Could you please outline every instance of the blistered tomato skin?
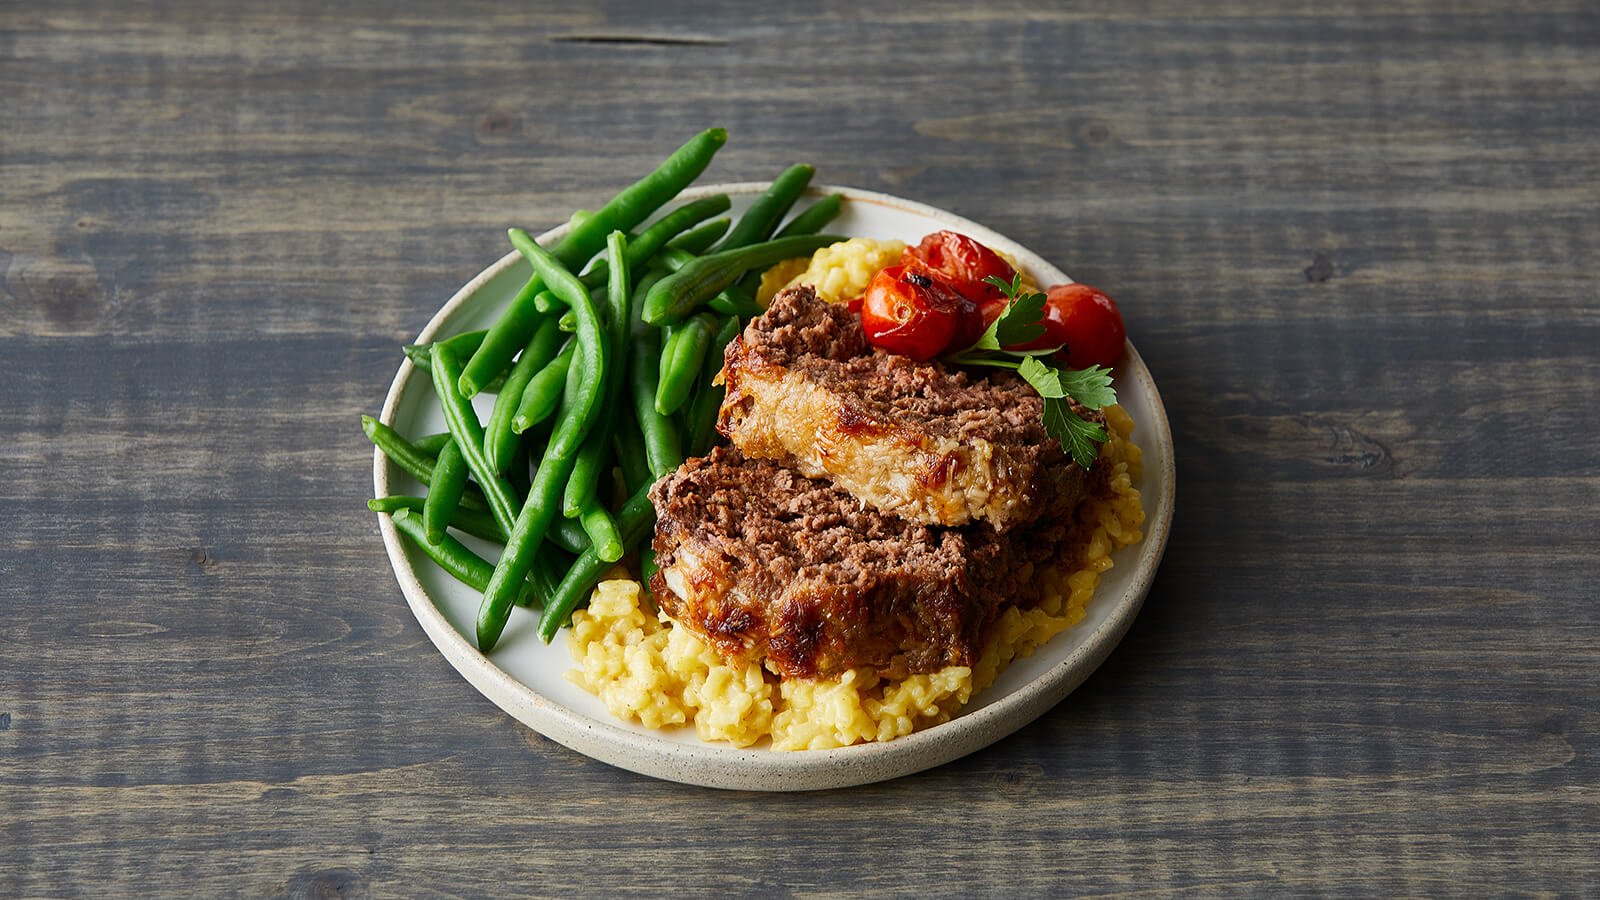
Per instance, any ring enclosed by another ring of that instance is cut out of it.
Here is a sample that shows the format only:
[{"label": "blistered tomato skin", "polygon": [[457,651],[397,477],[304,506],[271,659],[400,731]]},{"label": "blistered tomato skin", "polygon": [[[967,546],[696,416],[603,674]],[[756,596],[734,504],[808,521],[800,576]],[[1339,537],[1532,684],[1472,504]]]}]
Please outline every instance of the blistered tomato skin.
[{"label": "blistered tomato skin", "polygon": [[953,335],[945,350],[954,351],[964,350],[977,341],[988,325],[988,320],[984,320],[981,306],[947,286],[945,287],[957,309],[956,322]]},{"label": "blistered tomato skin", "polygon": [[874,345],[919,361],[925,361],[942,352],[949,346],[961,322],[961,299],[939,282],[918,269],[892,265],[882,270],[875,276],[862,300],[861,310],[862,324],[867,337]]},{"label": "blistered tomato skin", "polygon": [[1054,286],[1047,289],[1045,316],[1046,333],[1042,343],[1034,342],[1029,348],[1064,344],[1064,364],[1070,368],[1081,369],[1096,365],[1111,367],[1121,355],[1126,335],[1124,323],[1115,302],[1102,291],[1087,285],[1074,283]]},{"label": "blistered tomato skin", "polygon": [[902,255],[902,265],[921,267],[948,284],[960,295],[980,307],[987,302],[1004,298],[1003,292],[984,281],[991,276],[1009,284],[1015,273],[1014,268],[990,248],[967,236],[952,231],[940,231],[927,235],[917,246],[907,248]]}]

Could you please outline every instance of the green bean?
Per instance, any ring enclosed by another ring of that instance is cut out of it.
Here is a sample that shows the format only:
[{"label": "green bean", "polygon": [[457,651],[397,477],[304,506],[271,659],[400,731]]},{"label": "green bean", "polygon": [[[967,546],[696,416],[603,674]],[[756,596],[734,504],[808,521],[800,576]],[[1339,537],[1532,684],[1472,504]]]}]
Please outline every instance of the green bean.
[{"label": "green bean", "polygon": [[737,317],[743,320],[748,320],[762,314],[765,310],[741,285],[735,284],[728,287],[707,302],[708,308],[725,316]]},{"label": "green bean", "polygon": [[[536,554],[527,579],[533,585],[533,591],[523,596],[537,596],[542,599],[552,597],[558,588],[561,577],[571,566],[576,559],[572,556],[558,551],[553,547],[545,546]],[[532,605],[522,603],[523,595],[518,597],[519,605]]]},{"label": "green bean", "polygon": [[585,503],[596,495],[601,473],[609,466],[611,449],[611,433],[614,427],[614,403],[607,402],[602,404],[600,416],[582,444],[574,461],[574,466],[563,494],[562,511],[564,517],[570,519],[578,518]]},{"label": "green bean", "polygon": [[[487,512],[458,506],[450,520],[450,526],[462,532],[487,541],[504,544],[506,535]],[[367,506],[375,512],[392,512],[399,509],[407,509],[420,514],[425,506],[425,498],[411,495],[388,495],[384,497],[369,500]]]},{"label": "green bean", "polygon": [[[560,628],[569,622],[573,610],[599,582],[612,564],[602,559],[592,545],[581,554],[569,569],[551,598],[546,601],[538,629],[541,639],[547,643],[551,641]],[[648,488],[642,488],[632,495],[622,508],[616,519],[624,551],[638,544],[650,530],[654,522],[655,512],[648,496]]]},{"label": "green bean", "polygon": [[731,219],[724,217],[704,223],[672,240],[662,249],[671,249],[680,250],[695,255],[703,253],[719,239],[731,227]]},{"label": "green bean", "polygon": [[[576,330],[576,318],[567,307],[564,301],[553,293],[548,291],[540,296],[547,296],[551,298],[548,309],[551,314],[560,313],[559,324],[560,330],[569,334]],[[590,297],[598,304],[602,301],[603,293],[593,292]]]},{"label": "green bean", "polygon": [[669,213],[637,235],[628,237],[628,262],[630,270],[644,264],[669,242],[693,233],[694,228],[712,216],[725,212],[730,208],[731,202],[726,194],[716,194],[689,202]]},{"label": "green bean", "polygon": [[[718,194],[691,202],[673,211],[637,235],[626,235],[627,249],[626,261],[631,272],[644,265],[668,242],[693,225],[730,207],[731,203],[726,194]],[[595,287],[605,284],[609,271],[609,262],[601,256],[580,279],[586,286]]]},{"label": "green bean", "polygon": [[[757,197],[722,243],[717,247],[719,252],[746,246],[769,239],[780,222],[806,187],[815,170],[810,165],[792,165],[777,177],[763,194]],[[764,311],[752,298],[759,281],[736,292],[732,285],[717,295],[711,302],[718,311],[726,315],[740,315],[748,320]],[[757,270],[744,274],[741,281],[759,277]]]},{"label": "green bean", "polygon": [[452,439],[448,431],[421,436],[411,440],[411,444],[419,451],[436,459],[445,444]]},{"label": "green bean", "polygon": [[549,541],[562,549],[575,554],[583,552],[590,544],[589,538],[579,521],[558,516],[553,518],[546,536]]},{"label": "green bean", "polygon": [[[646,542],[640,549],[640,583],[644,594],[648,597],[652,594],[651,584],[652,578],[659,570],[655,560],[654,548]],[[545,596],[551,596],[555,595],[555,590],[551,590]]]},{"label": "green bean", "polygon": [[687,440],[690,433],[689,419],[687,407],[685,406],[676,411],[672,416],[672,419],[685,449],[685,457],[689,457]]},{"label": "green bean", "polygon": [[642,307],[650,289],[662,274],[653,269],[645,275],[635,289],[629,305],[630,347],[627,390],[635,424],[638,428],[649,471],[648,481],[652,482],[676,469],[683,461],[679,434],[671,418],[657,413],[654,403],[659,380],[659,362],[661,347],[661,330],[645,324],[641,317]]},{"label": "green bean", "polygon": [[[634,259],[634,243],[629,238],[629,269],[635,271],[644,264],[655,264],[658,253],[670,253],[677,260],[674,269],[692,261],[718,240],[733,222],[729,217],[712,220],[675,237],[647,258]],[[595,259],[594,267],[583,274],[580,280],[588,287],[600,287],[605,280],[605,274],[611,269],[605,258]],[[558,297],[554,302],[559,307],[564,307]],[[719,199],[727,194],[717,194],[711,199]]]},{"label": "green bean", "polygon": [[[425,486],[429,486],[433,479],[435,460],[430,456],[419,451],[416,446],[388,426],[365,414],[362,418],[363,429],[369,438],[389,460],[405,470]],[[476,486],[469,485],[461,500],[462,505],[478,511],[487,511],[489,507],[485,498]]]},{"label": "green bean", "polygon": [[[515,597],[515,591],[526,575],[552,521],[559,511],[558,499],[568,479],[577,450],[593,423],[605,376],[608,341],[588,292],[568,268],[520,229],[510,229],[508,237],[550,287],[569,304],[578,319],[577,348],[582,378],[568,397],[533,480],[528,497],[510,530],[506,550],[501,556],[479,608],[476,631],[479,650],[488,653],[501,635]],[[606,216],[607,209],[602,209],[585,227]]]},{"label": "green bean", "polygon": [[[607,356],[610,350],[599,316],[588,291],[564,265],[519,229],[510,229],[509,235],[512,242],[535,267],[554,291],[566,301],[577,321],[577,358],[583,361],[582,370],[585,376],[579,387],[580,401],[573,416],[559,424],[547,449],[546,459],[552,454],[567,456],[575,452],[593,422],[602,391]],[[609,206],[596,214],[596,220],[605,214]]]},{"label": "green bean", "polygon": [[783,260],[811,253],[820,248],[841,240],[837,235],[805,235],[774,240],[700,257],[655,284],[646,300],[643,312],[644,321],[653,325],[663,325],[679,321],[750,270],[769,266]]},{"label": "green bean", "polygon": [[[579,267],[601,249],[610,231],[631,229],[690,184],[706,168],[715,152],[726,142],[726,130],[716,128],[700,133],[676,150],[651,173],[622,191],[598,211],[575,222],[551,253],[567,269]],[[461,391],[469,397],[476,393],[477,386],[508,366],[517,350],[525,345],[532,333],[532,326],[524,319],[521,300],[532,311],[534,298],[546,283],[536,264],[535,274],[491,328],[484,344],[465,366]]]},{"label": "green bean", "polygon": [[531,379],[524,389],[512,421],[513,432],[523,433],[555,412],[559,403],[576,350],[576,341],[568,343],[563,350]]},{"label": "green bean", "polygon": [[601,249],[612,231],[628,231],[646,219],[658,208],[675,197],[704,171],[715,153],[726,141],[726,130],[714,127],[697,135],[674,152],[650,174],[622,191],[602,208],[573,227],[557,247],[554,256],[570,269],[581,265]]},{"label": "green bean", "polygon": [[507,375],[507,371],[502,371],[479,389],[479,394],[496,394],[503,388]]},{"label": "green bean", "polygon": [[488,499],[490,511],[501,526],[509,535],[516,516],[517,504],[510,485],[492,469],[483,453],[483,429],[470,403],[457,389],[460,372],[459,362],[449,346],[436,343],[432,348],[432,376],[445,418],[455,442],[459,447],[467,465]]},{"label": "green bean", "polygon": [[[778,239],[798,235],[815,234],[837,217],[842,208],[843,196],[839,193],[832,193],[821,199],[797,215],[775,234]],[[736,285],[748,294],[753,295],[759,291],[762,270],[752,270],[744,275]]]},{"label": "green bean", "polygon": [[709,313],[700,313],[689,319],[664,345],[660,368],[660,379],[654,401],[656,411],[663,415],[670,415],[677,411],[688,399],[707,353],[710,343],[718,328],[717,318]]},{"label": "green bean", "polygon": [[[553,455],[547,447],[546,456],[535,474],[532,486],[508,538],[506,549],[501,556],[480,603],[476,626],[476,637],[480,651],[486,653],[491,650],[502,632],[515,596],[516,585],[524,579],[541,547],[553,519],[558,518],[560,494],[571,468],[571,456]],[[576,415],[566,415],[563,419],[574,420]]]},{"label": "green bean", "polygon": [[[531,459],[535,455],[533,447],[534,440],[519,440],[516,451],[513,455],[506,477],[518,500],[519,505],[524,502],[531,487],[531,476],[530,471]],[[542,457],[544,443],[540,440],[536,456]]]},{"label": "green bean", "polygon": [[582,355],[575,355],[569,367],[567,376],[563,386],[562,403],[565,407],[570,407],[577,402],[578,392],[586,384],[586,375],[589,370]]},{"label": "green bean", "polygon": [[433,477],[435,462],[433,458],[420,452],[415,446],[393,429],[370,416],[362,415],[363,429],[371,441],[393,462],[425,485],[430,484]]},{"label": "green bean", "polygon": [[458,505],[465,487],[468,473],[464,458],[457,442],[451,439],[442,449],[435,465],[434,474],[422,513],[422,521],[426,538],[430,543],[439,544]]},{"label": "green bean", "polygon": [[[493,566],[453,537],[446,535],[438,543],[429,543],[420,516],[408,509],[397,509],[389,516],[397,529],[423,551],[451,576],[477,590],[485,590],[492,578]],[[530,605],[533,585],[525,581],[519,587],[517,599],[522,605]],[[553,596],[553,591],[543,596]]]},{"label": "green bean", "polygon": [[[535,475],[529,495],[508,537],[508,541],[480,603],[476,626],[476,637],[480,651],[486,653],[492,650],[502,631],[515,598],[516,587],[525,577],[539,551],[553,520],[558,517],[560,494],[571,468],[572,456],[553,455],[547,447],[546,456]],[[576,415],[566,415],[565,420],[576,420]]]},{"label": "green bean", "polygon": [[563,513],[566,518],[577,518],[584,507],[597,491],[600,473],[606,466],[611,443],[610,434],[625,373],[629,303],[631,284],[626,238],[619,230],[608,236],[608,278],[606,296],[607,344],[614,351],[607,363],[599,416],[580,448],[563,498]]},{"label": "green bean", "polygon": [[815,171],[814,166],[799,164],[789,167],[775,179],[766,191],[755,199],[718,248],[722,251],[743,247],[769,239],[788,210],[805,189]]},{"label": "green bean", "polygon": [[564,305],[554,293],[544,289],[538,293],[534,299],[535,308],[541,313],[547,315],[559,309],[563,309]]},{"label": "green bean", "polygon": [[[449,344],[459,358],[472,355],[482,343],[487,331],[477,330],[456,335],[443,341]],[[426,370],[431,366],[430,344],[410,344],[403,347],[404,353],[420,368]]]},{"label": "green bean", "polygon": [[684,324],[674,324],[661,327],[661,352],[657,367],[657,384],[659,393],[659,384],[665,377],[676,349],[675,345],[685,331]]},{"label": "green bean", "polygon": [[[408,345],[406,349],[407,355],[414,365],[424,371],[431,371],[431,343],[420,345]],[[502,370],[479,388],[479,393],[496,394],[503,388],[507,375],[506,371]],[[465,348],[468,354],[478,346],[476,342],[469,341],[460,345],[451,344],[459,359],[465,356],[460,348]],[[482,332],[472,332],[457,336],[465,338],[481,336]],[[444,343],[452,343],[455,339],[450,339]]]},{"label": "green bean", "polygon": [[648,460],[645,453],[643,437],[629,403],[619,403],[612,438],[613,452],[624,479],[626,490],[630,493],[653,481]]},{"label": "green bean", "polygon": [[588,536],[598,558],[605,562],[616,562],[625,554],[614,518],[596,498],[591,497],[582,508],[579,520]]},{"label": "green bean", "polygon": [[467,359],[458,381],[458,391],[464,397],[469,399],[481,391],[484,385],[497,374],[509,368],[516,353],[526,345],[543,318],[534,301],[543,288],[541,280],[535,274],[515,295],[506,309],[488,331],[478,349]]},{"label": "green bean", "polygon": [[652,264],[669,272],[675,272],[699,259],[698,255],[683,248],[675,247],[667,247],[662,250],[652,262]]},{"label": "green bean", "polygon": [[[739,285],[731,285],[706,302],[708,307],[724,315],[738,315],[745,319],[753,318],[765,311],[749,294],[743,291]],[[677,248],[664,248],[655,261],[669,271],[674,272],[695,261],[700,257]],[[666,328],[669,338],[673,327],[669,324]],[[758,273],[753,271],[746,276]]]},{"label": "green bean", "polygon": [[798,235],[815,234],[838,216],[842,206],[843,196],[839,193],[833,193],[823,198],[797,215],[793,219],[777,232],[776,237],[780,238]]},{"label": "green bean", "polygon": [[825,228],[829,222],[838,218],[838,212],[845,202],[845,194],[830,194],[808,207],[778,231],[777,237],[793,237],[798,234],[815,234]]},{"label": "green bean", "polygon": [[652,480],[658,479],[675,470],[684,460],[678,431],[671,418],[656,411],[655,400],[659,380],[657,361],[660,349],[659,332],[647,326],[645,334],[636,334],[630,339],[629,387],[632,406],[643,437]]},{"label": "green bean", "polygon": [[723,366],[726,347],[740,331],[740,318],[730,317],[722,321],[706,353],[695,394],[688,408],[688,455],[692,457],[702,456],[709,452],[716,439],[716,424],[725,392],[724,388],[713,383]]},{"label": "green bean", "polygon": [[507,470],[518,445],[518,432],[513,429],[513,420],[519,408],[523,393],[528,384],[558,353],[562,337],[553,318],[546,317],[529,341],[507,378],[504,389],[498,394],[484,429],[484,453],[494,471],[503,472]]}]

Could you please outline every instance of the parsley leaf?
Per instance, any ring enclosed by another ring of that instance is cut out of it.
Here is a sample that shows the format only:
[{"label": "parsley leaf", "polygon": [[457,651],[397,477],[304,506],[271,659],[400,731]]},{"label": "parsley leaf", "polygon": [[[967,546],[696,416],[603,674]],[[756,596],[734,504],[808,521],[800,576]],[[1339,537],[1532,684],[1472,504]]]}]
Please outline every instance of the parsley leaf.
[{"label": "parsley leaf", "polygon": [[1069,403],[1064,399],[1046,398],[1043,416],[1043,423],[1047,433],[1059,442],[1064,450],[1068,452],[1077,463],[1087,469],[1093,465],[1098,453],[1097,444],[1107,441],[1107,436],[1103,427],[1086,421],[1073,412]]},{"label": "parsley leaf", "polygon": [[1032,356],[1021,361],[1017,371],[1046,400],[1043,421],[1047,433],[1058,441],[1064,450],[1086,469],[1092,465],[1097,454],[1096,443],[1103,443],[1107,438],[1104,427],[1085,421],[1072,410],[1069,398],[1090,409],[1098,409],[1115,401],[1115,392],[1110,385],[1110,371],[1096,366],[1081,370],[1064,370],[1047,365]]},{"label": "parsley leaf", "polygon": [[1018,371],[1043,397],[1052,398],[1071,397],[1086,408],[1099,409],[1116,402],[1115,390],[1111,386],[1111,371],[1095,365],[1081,370],[1062,369],[1047,365],[1030,356],[1019,365]]},{"label": "parsley leaf", "polygon": [[970,349],[1000,351],[1005,346],[1031,342],[1045,333],[1045,327],[1041,323],[1047,298],[1044,293],[1021,293],[1021,276],[1018,272],[1009,284],[995,276],[988,276],[985,281],[1005,292],[1010,301],[1005,311],[992,322]]}]

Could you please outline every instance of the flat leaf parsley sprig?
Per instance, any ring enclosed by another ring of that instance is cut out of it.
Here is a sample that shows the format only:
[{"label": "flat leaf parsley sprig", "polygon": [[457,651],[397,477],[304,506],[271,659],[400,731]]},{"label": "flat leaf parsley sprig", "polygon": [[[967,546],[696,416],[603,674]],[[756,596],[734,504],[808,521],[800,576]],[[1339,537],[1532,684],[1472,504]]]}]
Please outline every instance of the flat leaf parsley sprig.
[{"label": "flat leaf parsley sprig", "polygon": [[946,363],[1013,369],[1044,398],[1043,424],[1046,430],[1077,463],[1087,469],[1092,466],[1098,452],[1097,444],[1108,440],[1104,427],[1087,421],[1074,412],[1069,399],[1093,411],[1117,401],[1111,382],[1111,370],[1097,365],[1084,369],[1064,369],[1046,362],[1065,345],[1029,350],[1009,350],[1005,347],[1029,343],[1046,333],[1042,321],[1048,296],[1041,292],[1023,292],[1020,272],[1008,283],[992,275],[984,280],[1004,292],[1008,300],[1007,307],[971,346],[943,357]]}]

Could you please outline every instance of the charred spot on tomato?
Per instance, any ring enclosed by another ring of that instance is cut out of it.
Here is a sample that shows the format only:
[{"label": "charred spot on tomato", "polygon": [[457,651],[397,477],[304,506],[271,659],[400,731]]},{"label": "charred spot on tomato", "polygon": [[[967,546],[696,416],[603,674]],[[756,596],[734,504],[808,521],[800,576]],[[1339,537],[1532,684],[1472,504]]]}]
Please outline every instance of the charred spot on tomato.
[{"label": "charred spot on tomato", "polygon": [[1009,283],[1016,270],[992,249],[972,238],[955,232],[945,230],[926,235],[917,246],[907,248],[902,255],[902,265],[918,268],[949,285],[951,289],[977,305],[1004,296],[1001,291],[984,280],[990,276]]},{"label": "charred spot on tomato", "polygon": [[929,288],[933,286],[933,280],[925,274],[916,270],[912,270],[905,273],[904,280],[923,288]]}]

